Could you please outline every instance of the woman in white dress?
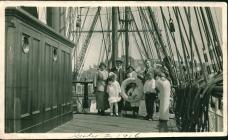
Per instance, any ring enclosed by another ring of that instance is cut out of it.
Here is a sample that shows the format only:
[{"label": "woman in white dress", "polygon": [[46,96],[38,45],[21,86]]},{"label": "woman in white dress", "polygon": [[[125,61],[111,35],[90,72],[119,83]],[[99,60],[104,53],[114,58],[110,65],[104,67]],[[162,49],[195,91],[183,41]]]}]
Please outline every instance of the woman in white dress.
[{"label": "woman in white dress", "polygon": [[169,111],[170,99],[171,89],[171,85],[169,81],[166,77],[165,73],[161,72],[158,76],[158,79],[156,81],[156,87],[159,91],[159,98],[160,102],[159,107],[159,113],[160,127],[160,131],[168,131],[167,121],[169,120]]}]

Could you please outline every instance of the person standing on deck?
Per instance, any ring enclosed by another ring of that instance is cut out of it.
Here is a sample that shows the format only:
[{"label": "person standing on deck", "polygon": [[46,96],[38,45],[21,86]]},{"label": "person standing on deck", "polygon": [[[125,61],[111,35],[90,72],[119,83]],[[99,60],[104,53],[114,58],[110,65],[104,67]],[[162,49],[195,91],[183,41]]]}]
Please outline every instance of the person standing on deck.
[{"label": "person standing on deck", "polygon": [[[117,59],[116,62],[116,67],[112,68],[111,71],[112,72],[116,74],[117,76],[117,80],[120,85],[122,84],[123,80],[125,80],[125,72],[122,67],[123,61],[119,59]],[[118,102],[118,112],[121,117],[122,115],[121,113],[123,104],[123,99],[122,96],[120,102]]]},{"label": "person standing on deck", "polygon": [[151,121],[153,119],[154,109],[154,105],[156,98],[156,93],[157,95],[155,88],[155,80],[153,76],[155,74],[151,73],[147,73],[146,76],[146,80],[144,84],[143,90],[145,97],[145,103],[147,114],[145,117],[145,119]]},{"label": "person standing on deck", "polygon": [[96,96],[96,107],[98,111],[98,114],[103,115],[105,114],[105,110],[108,109],[109,105],[108,100],[108,94],[106,92],[107,84],[108,72],[106,69],[106,67],[105,63],[101,62],[103,63],[100,63],[99,68],[95,76],[94,81],[94,89]]},{"label": "person standing on deck", "polygon": [[110,72],[109,75],[107,88],[107,92],[109,96],[108,100],[110,105],[110,115],[112,116],[114,115],[113,112],[113,108],[115,105],[115,114],[117,117],[118,115],[118,103],[121,99],[120,92],[121,94],[121,88],[119,84],[116,80],[116,76],[117,78],[116,74],[115,74],[112,72]]},{"label": "person standing on deck", "polygon": [[170,82],[167,78],[167,74],[166,74],[162,72],[158,75],[158,79],[156,81],[156,87],[159,91],[159,98],[160,102],[159,107],[159,131],[163,132],[167,132],[168,131],[168,127],[167,123],[169,119],[169,108],[170,102],[171,86]]},{"label": "person standing on deck", "polygon": [[[148,120],[152,120],[153,110],[152,112],[154,105],[151,108],[152,102],[150,102],[155,100],[155,97],[153,95],[155,94],[146,94],[145,92],[152,93],[150,92],[155,92],[152,90],[149,92],[150,91],[144,91],[145,99],[145,103],[147,114],[144,118],[144,119]],[[155,73],[155,72],[153,68],[149,59],[148,59],[146,60],[145,61],[145,67],[146,67],[143,73],[143,76],[138,75],[138,78],[142,80],[143,85],[145,85],[146,80],[148,80],[148,73],[152,79],[153,77],[154,79]],[[151,86],[150,88],[152,88]],[[143,89],[145,90],[145,88]],[[154,102],[152,103],[154,104]]]}]

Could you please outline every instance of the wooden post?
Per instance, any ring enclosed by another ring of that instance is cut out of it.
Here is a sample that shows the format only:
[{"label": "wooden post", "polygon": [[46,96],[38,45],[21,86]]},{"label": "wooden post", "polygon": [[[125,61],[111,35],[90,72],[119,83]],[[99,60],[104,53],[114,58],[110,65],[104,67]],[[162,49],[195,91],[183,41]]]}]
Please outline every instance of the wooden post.
[{"label": "wooden post", "polygon": [[117,23],[118,25],[117,16],[117,7],[112,7],[112,67],[115,67],[115,62],[118,55],[118,45],[117,32],[118,28]]},{"label": "wooden post", "polygon": [[86,82],[84,84],[84,94],[83,105],[83,109],[84,109],[89,107],[89,103],[88,100],[89,102],[88,95],[88,84],[90,83]]},{"label": "wooden post", "polygon": [[128,60],[129,56],[129,42],[128,31],[129,17],[129,12],[130,8],[129,7],[125,7],[125,50],[126,60],[125,64],[126,68],[126,70],[129,64]]}]

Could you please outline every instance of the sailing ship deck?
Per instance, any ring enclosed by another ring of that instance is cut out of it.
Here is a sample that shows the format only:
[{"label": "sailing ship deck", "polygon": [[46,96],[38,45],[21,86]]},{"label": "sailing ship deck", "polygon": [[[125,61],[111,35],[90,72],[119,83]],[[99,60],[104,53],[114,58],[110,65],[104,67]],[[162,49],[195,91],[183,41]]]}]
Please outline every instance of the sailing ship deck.
[{"label": "sailing ship deck", "polygon": [[[159,132],[159,122],[158,120],[150,121],[144,120],[141,118],[136,118],[138,119],[127,117],[112,117],[107,115],[103,116],[98,115],[94,114],[74,114],[73,119],[70,121],[64,124],[49,131],[51,133],[87,133],[91,132],[96,133],[111,133],[120,132],[122,133],[127,132],[125,133],[132,132]],[[178,130],[176,126],[174,118],[169,120],[168,125],[169,132],[177,132]]]}]

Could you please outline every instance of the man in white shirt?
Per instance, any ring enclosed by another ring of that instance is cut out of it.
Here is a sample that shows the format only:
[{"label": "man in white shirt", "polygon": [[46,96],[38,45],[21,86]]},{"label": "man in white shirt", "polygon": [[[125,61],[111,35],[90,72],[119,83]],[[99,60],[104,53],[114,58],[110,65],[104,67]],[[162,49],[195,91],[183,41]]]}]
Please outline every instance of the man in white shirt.
[{"label": "man in white shirt", "polygon": [[144,84],[143,91],[145,95],[145,102],[147,114],[145,117],[145,119],[151,121],[153,117],[154,109],[154,103],[156,99],[155,81],[154,76],[153,78],[154,74],[151,72],[147,72],[145,76],[146,80]]}]

